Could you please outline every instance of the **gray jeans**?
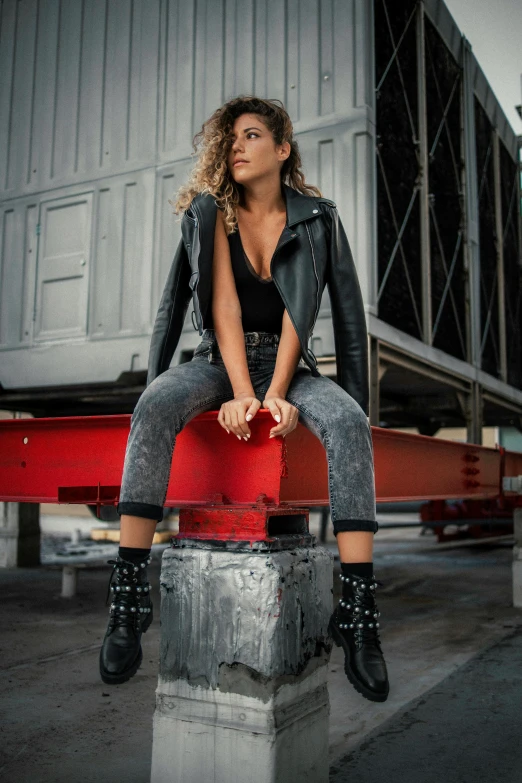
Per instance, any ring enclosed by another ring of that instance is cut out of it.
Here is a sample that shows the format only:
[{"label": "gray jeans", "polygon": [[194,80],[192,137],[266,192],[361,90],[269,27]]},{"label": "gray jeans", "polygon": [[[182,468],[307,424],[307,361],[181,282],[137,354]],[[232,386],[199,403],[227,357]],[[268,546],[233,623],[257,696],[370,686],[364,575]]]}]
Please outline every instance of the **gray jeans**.
[{"label": "gray jeans", "polygon": [[[143,392],[133,413],[126,452],[118,513],[158,520],[162,518],[176,436],[191,419],[202,412],[220,408],[221,404],[233,398],[233,392],[213,329],[206,329],[191,361],[172,367],[157,377]],[[334,533],[358,530],[376,532],[378,528],[376,519],[373,454],[371,430],[364,412],[351,396],[337,384],[324,376],[314,377],[303,362],[296,369],[285,398],[298,409],[300,422],[318,438],[326,449],[330,507]],[[279,336],[263,332],[246,332],[245,344],[251,381],[257,398],[262,401],[271,381],[275,365]]]}]

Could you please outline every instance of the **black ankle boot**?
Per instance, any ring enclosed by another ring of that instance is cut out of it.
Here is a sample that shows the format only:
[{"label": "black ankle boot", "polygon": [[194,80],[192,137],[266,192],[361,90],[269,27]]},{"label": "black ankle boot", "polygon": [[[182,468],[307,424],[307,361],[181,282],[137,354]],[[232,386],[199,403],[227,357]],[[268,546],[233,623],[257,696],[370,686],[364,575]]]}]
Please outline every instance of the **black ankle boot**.
[{"label": "black ankle boot", "polygon": [[148,582],[146,568],[151,559],[150,557],[138,565],[119,558],[107,562],[114,566],[110,579],[108,595],[112,591],[112,599],[108,627],[102,646],[99,659],[101,679],[108,684],[117,684],[125,682],[135,674],[142,662],[141,635],[150,626],[153,616],[153,609],[150,597],[151,586]]},{"label": "black ankle boot", "polygon": [[358,692],[371,701],[383,702],[388,698],[389,688],[386,666],[380,646],[378,613],[374,593],[379,583],[374,578],[366,579],[357,576],[340,574],[343,584],[342,597],[330,620],[329,632],[337,646],[342,646],[345,653],[345,671],[348,678]]}]

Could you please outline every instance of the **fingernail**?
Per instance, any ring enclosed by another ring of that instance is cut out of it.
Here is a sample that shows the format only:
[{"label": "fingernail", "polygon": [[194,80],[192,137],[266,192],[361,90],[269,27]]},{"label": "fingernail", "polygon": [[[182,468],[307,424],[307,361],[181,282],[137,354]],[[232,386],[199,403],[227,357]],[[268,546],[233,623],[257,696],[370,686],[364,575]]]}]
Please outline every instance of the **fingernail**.
[{"label": "fingernail", "polygon": [[248,433],[246,437],[247,439],[250,438],[251,434],[252,433]]},{"label": "fingernail", "polygon": [[279,423],[281,420],[280,415],[276,414],[274,418],[275,418],[275,420]]},{"label": "fingernail", "polygon": [[240,441],[241,440],[241,436],[237,435],[237,437]]},{"label": "fingernail", "polygon": [[252,414],[248,414],[246,417],[246,420],[249,421],[252,419]]},{"label": "fingernail", "polygon": [[229,433],[230,435],[230,431],[229,430],[225,428],[228,435]]},{"label": "fingernail", "polygon": [[243,436],[243,440],[247,441],[248,440],[247,436]]}]

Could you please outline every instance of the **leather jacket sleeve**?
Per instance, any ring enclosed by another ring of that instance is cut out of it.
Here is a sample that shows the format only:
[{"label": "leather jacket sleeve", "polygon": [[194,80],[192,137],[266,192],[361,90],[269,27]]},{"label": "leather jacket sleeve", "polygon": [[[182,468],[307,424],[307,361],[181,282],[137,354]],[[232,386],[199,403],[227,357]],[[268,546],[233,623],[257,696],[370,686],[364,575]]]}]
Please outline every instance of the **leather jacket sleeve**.
[{"label": "leather jacket sleeve", "polygon": [[147,385],[168,368],[180,337],[191,295],[189,283],[191,272],[189,258],[182,238],[178,245],[164,289],[156,317],[151,340],[149,355]]},{"label": "leather jacket sleeve", "polygon": [[368,341],[366,322],[363,301],[352,253],[345,231],[335,207],[327,207],[328,223],[330,228],[329,247],[329,266],[327,276],[327,284],[330,297],[337,366],[337,381],[356,401],[368,416],[369,410]]}]

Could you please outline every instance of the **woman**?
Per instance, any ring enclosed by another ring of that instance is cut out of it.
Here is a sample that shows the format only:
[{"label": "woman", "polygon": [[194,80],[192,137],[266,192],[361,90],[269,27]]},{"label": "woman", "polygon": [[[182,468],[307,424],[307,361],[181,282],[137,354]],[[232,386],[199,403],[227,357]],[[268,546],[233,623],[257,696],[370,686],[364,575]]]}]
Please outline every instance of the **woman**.
[{"label": "woman", "polygon": [[[136,672],[141,662],[141,635],[150,625],[152,613],[146,570],[156,523],[161,519],[176,436],[190,419],[206,410],[219,408],[218,421],[228,434],[248,442],[251,421],[262,406],[271,412],[275,422],[269,437],[286,436],[301,422],[321,440],[327,452],[331,515],[340,553],[343,596],[330,621],[329,631],[345,653],[345,670],[350,681],[365,698],[383,702],[388,696],[388,678],[379,640],[372,560],[373,536],[376,531],[372,440],[366,413],[368,405],[367,337],[362,300],[350,248],[334,203],[322,197],[318,189],[305,184],[298,147],[289,117],[281,103],[242,95],[221,107],[209,118],[193,142],[201,148],[191,179],[179,192],[175,212],[182,212],[182,235],[159,308],[151,341],[148,384],[134,411],[127,448],[120,498],[121,532],[119,556],[113,563],[116,576],[108,628],[100,655],[101,677],[107,683],[122,683]],[[326,283],[329,287],[336,347],[338,384],[320,374],[308,345]],[[192,295],[198,330],[203,338],[190,362],[169,368]]]}]

